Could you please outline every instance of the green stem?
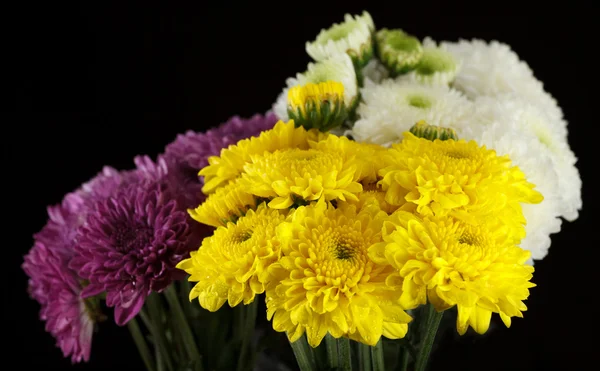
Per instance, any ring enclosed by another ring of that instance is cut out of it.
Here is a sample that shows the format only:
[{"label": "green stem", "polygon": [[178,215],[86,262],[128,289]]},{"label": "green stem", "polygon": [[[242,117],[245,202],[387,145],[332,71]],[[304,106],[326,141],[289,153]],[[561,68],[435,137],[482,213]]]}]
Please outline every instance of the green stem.
[{"label": "green stem", "polygon": [[417,355],[415,366],[415,371],[425,371],[429,358],[429,357],[437,332],[440,323],[444,312],[438,312],[430,303],[425,308],[424,316],[427,323],[425,332],[423,337],[422,337],[419,351]]},{"label": "green stem", "polygon": [[308,343],[305,335],[304,335],[295,341],[290,343],[297,361],[300,371],[317,371],[316,363],[314,357],[313,352]]},{"label": "green stem", "polygon": [[418,323],[412,323],[409,326],[409,330],[405,337],[397,341],[400,346],[398,364],[395,370],[402,371],[407,371],[409,364],[411,360],[416,358],[416,352],[412,344],[413,333],[418,331],[419,327],[414,325],[418,325]]},{"label": "green stem", "polygon": [[409,362],[410,358],[410,355],[407,347],[403,346],[400,351],[401,357],[399,365],[399,370],[402,371],[407,371],[408,369]]},{"label": "green stem", "polygon": [[358,354],[359,370],[364,371],[371,371],[372,369],[371,354],[370,347],[367,345],[362,343],[358,343]]},{"label": "green stem", "polygon": [[337,369],[339,361],[338,350],[338,344],[337,340],[331,334],[327,333],[325,337],[325,342],[327,355],[327,359],[330,369]]},{"label": "green stem", "polygon": [[350,341],[347,337],[342,337],[337,340],[338,344],[339,368],[340,371],[352,371],[351,354]]},{"label": "green stem", "polygon": [[383,350],[383,342],[381,338],[376,345],[371,347],[370,348],[372,364],[372,367],[373,371],[385,371],[384,355]]},{"label": "green stem", "polygon": [[258,302],[257,296],[254,301],[246,306],[246,311],[244,321],[244,329],[242,337],[242,343],[237,366],[237,370],[240,371],[244,370],[246,366],[250,366],[250,369],[253,369],[253,358],[251,362],[245,362],[246,354],[251,342],[253,336],[256,323]]},{"label": "green stem", "polygon": [[153,345],[155,350],[156,364],[157,371],[164,371],[165,367],[163,358],[160,355],[160,350],[158,344],[156,340],[155,330],[149,315],[146,312],[146,305],[139,313],[140,316],[144,324],[150,333],[152,340]]},{"label": "green stem", "polygon": [[170,351],[167,345],[167,341],[165,335],[165,330],[162,319],[163,312],[163,308],[159,294],[153,292],[147,299],[146,304],[147,302],[150,319],[150,324],[152,328],[152,332],[153,338],[157,346],[156,352],[160,353],[160,357],[165,363],[169,371],[174,371],[174,368],[171,359]]},{"label": "green stem", "polygon": [[155,371],[155,366],[151,356],[149,348],[137,322],[136,318],[132,318],[128,323],[128,328],[135,343],[142,359],[146,367],[147,371]]},{"label": "green stem", "polygon": [[161,353],[157,348],[155,352],[156,354],[156,358],[158,367],[158,371],[164,371],[165,369],[165,363],[163,357],[162,358]]},{"label": "green stem", "polygon": [[165,295],[171,309],[175,320],[178,325],[177,333],[181,335],[184,346],[188,354],[189,358],[194,364],[201,363],[201,356],[198,351],[194,337],[186,318],[175,291],[174,285],[172,285],[165,290]]},{"label": "green stem", "polygon": [[233,308],[234,315],[233,322],[234,320],[233,328],[235,332],[234,336],[238,341],[242,342],[244,337],[246,309],[245,305],[239,305]]},{"label": "green stem", "polygon": [[183,303],[183,308],[187,318],[194,319],[197,317],[197,307],[194,307],[192,302],[189,299],[189,294],[191,290],[191,285],[187,277],[179,282],[179,290],[180,302]]},{"label": "green stem", "polygon": [[152,331],[152,323],[149,317],[149,316],[144,309],[143,307],[139,314],[144,324],[148,329],[150,331]]}]

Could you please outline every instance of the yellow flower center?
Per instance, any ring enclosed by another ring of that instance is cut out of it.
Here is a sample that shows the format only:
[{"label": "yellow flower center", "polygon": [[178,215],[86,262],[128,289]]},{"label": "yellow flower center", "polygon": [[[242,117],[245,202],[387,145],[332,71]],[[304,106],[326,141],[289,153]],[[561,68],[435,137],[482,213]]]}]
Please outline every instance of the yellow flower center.
[{"label": "yellow flower center", "polygon": [[472,159],[472,158],[471,154],[466,151],[455,150],[453,151],[449,151],[445,153],[446,155],[447,156],[452,159]]},{"label": "yellow flower center", "polygon": [[475,172],[488,162],[487,155],[468,143],[463,143],[459,144],[455,142],[448,146],[441,145],[437,146],[436,150],[432,151],[429,157],[439,166],[441,170],[447,173],[453,173],[456,171],[467,171],[470,173]]},{"label": "yellow flower center", "polygon": [[483,242],[483,238],[480,236],[469,232],[465,232],[458,238],[458,242],[462,244],[465,244],[475,246],[482,246]]},{"label": "yellow flower center", "polygon": [[355,286],[361,279],[365,270],[370,270],[370,262],[366,256],[366,248],[364,239],[359,230],[354,230],[349,224],[326,230],[319,228],[312,231],[312,238],[308,241],[308,245],[310,256],[314,255],[317,259],[311,259],[312,267],[316,276],[318,281],[330,286],[333,286],[345,292],[350,288]]},{"label": "yellow flower center", "polygon": [[232,241],[235,243],[242,243],[248,240],[252,237],[252,230],[247,230],[245,231],[239,231],[233,236]]},{"label": "yellow flower center", "polygon": [[291,171],[299,174],[310,173],[315,173],[315,170],[326,168],[330,166],[333,167],[342,161],[341,156],[333,153],[328,153],[313,149],[305,150],[294,149],[283,152],[279,160],[280,165],[290,169]]}]

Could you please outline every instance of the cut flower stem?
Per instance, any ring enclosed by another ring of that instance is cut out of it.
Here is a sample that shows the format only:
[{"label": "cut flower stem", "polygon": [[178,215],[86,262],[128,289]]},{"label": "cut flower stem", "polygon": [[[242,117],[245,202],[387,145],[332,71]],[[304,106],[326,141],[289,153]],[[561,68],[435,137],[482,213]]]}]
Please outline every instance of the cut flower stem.
[{"label": "cut flower stem", "polygon": [[300,371],[313,371],[317,370],[316,363],[314,358],[313,349],[309,345],[306,338],[306,335],[304,335],[295,341],[290,343],[298,364]]},{"label": "cut flower stem", "polygon": [[256,298],[253,302],[243,307],[244,311],[242,340],[240,352],[238,361],[237,370],[242,371],[249,365],[253,368],[254,355],[251,356],[251,361],[247,363],[246,356],[248,352],[248,348],[251,346],[252,336],[253,338],[256,323],[257,313],[258,301]]},{"label": "cut flower stem", "polygon": [[128,328],[135,343],[147,370],[148,371],[155,371],[156,369],[148,346],[145,338],[141,331],[138,323],[137,322],[136,318],[134,318],[128,322]]},{"label": "cut flower stem", "polygon": [[426,369],[432,347],[434,343],[438,328],[444,312],[439,312],[434,308],[432,304],[428,304],[422,309],[424,309],[421,313],[422,317],[421,321],[424,321],[423,332],[421,339],[421,343],[417,355],[415,365],[415,371],[423,371]]},{"label": "cut flower stem", "polygon": [[172,285],[165,290],[165,296],[172,311],[172,313],[177,324],[178,329],[177,333],[181,336],[186,351],[191,362],[195,365],[197,370],[202,361],[192,332],[189,325],[182,307],[181,306],[176,293],[174,285]]},{"label": "cut flower stem", "polygon": [[371,347],[370,346],[372,365],[372,370],[375,371],[385,371],[384,355],[383,350],[383,342],[381,338],[376,345]]}]

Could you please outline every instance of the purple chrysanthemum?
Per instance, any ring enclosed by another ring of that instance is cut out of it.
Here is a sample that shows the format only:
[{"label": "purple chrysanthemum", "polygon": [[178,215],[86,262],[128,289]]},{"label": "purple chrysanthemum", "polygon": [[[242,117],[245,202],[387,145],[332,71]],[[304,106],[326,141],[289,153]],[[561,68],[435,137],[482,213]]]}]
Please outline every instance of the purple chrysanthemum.
[{"label": "purple chrysanthemum", "polygon": [[46,328],[56,339],[65,356],[70,356],[73,362],[87,361],[90,357],[92,334],[95,322],[102,316],[94,298],[82,299],[80,295],[83,289],[82,279],[75,270],[68,268],[68,263],[76,253],[76,248],[80,228],[84,225],[89,214],[97,202],[104,200],[130,184],[134,184],[153,178],[143,169],[121,172],[106,166],[100,173],[73,192],[66,194],[61,203],[48,207],[48,222],[34,237],[34,246],[24,258],[23,269],[29,278],[28,290],[31,297],[41,305],[40,318],[46,322]]},{"label": "purple chrysanthemum", "polygon": [[265,115],[257,114],[248,119],[243,119],[238,116],[234,116],[225,123],[204,133],[191,131],[178,135],[175,141],[166,146],[164,158],[169,168],[169,172],[180,188],[177,193],[180,197],[180,202],[184,204],[184,208],[195,208],[204,200],[205,196],[201,191],[202,185],[202,180],[197,173],[208,164],[208,157],[218,155],[222,149],[245,138],[257,135],[261,132],[272,128],[277,120],[276,116],[270,112]]},{"label": "purple chrysanthemum", "polygon": [[[131,184],[139,182],[148,179],[155,180],[164,174],[158,170],[159,166],[155,165],[156,170],[151,172],[144,168],[139,167],[133,170],[119,171],[109,166],[105,166],[100,173],[86,183],[82,184],[80,188],[73,193],[81,198],[87,210],[93,209],[96,202],[107,199],[120,190]],[[153,163],[145,156],[137,156],[144,160],[139,160],[141,164]],[[152,165],[145,165],[150,167]]]},{"label": "purple chrysanthemum", "polygon": [[226,122],[215,128],[211,129],[204,133],[195,132],[190,130],[183,134],[179,134],[175,141],[166,146],[165,151],[165,159],[168,161],[173,161],[184,164],[193,169],[197,172],[208,164],[207,158],[211,156],[218,155],[222,149],[237,142],[242,139],[258,135],[262,131],[271,129],[278,120],[274,114],[269,112],[265,115],[257,114],[248,119],[244,119],[237,116],[232,117]]},{"label": "purple chrysanthemum", "polygon": [[72,247],[76,233],[78,227],[83,224],[85,220],[86,208],[84,199],[78,193],[68,193],[64,198],[60,204],[47,207],[49,220],[42,230],[34,235],[35,241],[41,241],[47,246],[56,252],[68,259],[72,254]]},{"label": "purple chrysanthemum", "polygon": [[232,142],[228,144],[234,144],[238,141],[253,136],[257,136],[261,132],[273,128],[278,119],[275,114],[271,112],[267,112],[265,115],[257,114],[247,119],[242,118],[238,116],[234,116],[218,127],[208,131],[208,133],[219,136],[226,137]]},{"label": "purple chrysanthemum", "polygon": [[175,269],[175,265],[188,254],[190,231],[185,210],[177,209],[177,203],[165,189],[165,183],[144,181],[137,184],[132,184],[105,200],[98,202],[79,231],[75,257],[71,260],[70,267],[76,270],[81,276],[89,281],[89,285],[82,291],[82,297],[90,297],[106,291],[106,304],[110,307],[115,307],[115,322],[122,326],[137,314],[151,291],[160,291],[167,287],[179,272]]},{"label": "purple chrysanthemum", "polygon": [[68,259],[65,254],[65,250],[54,249],[38,241],[25,257],[22,267],[29,277],[29,295],[41,304],[40,318],[46,322],[45,327],[50,334],[55,337],[57,345],[62,351],[65,357],[71,357],[72,362],[88,361],[90,356],[92,337],[97,309],[80,297],[82,287],[76,273],[67,266]]},{"label": "purple chrysanthemum", "polygon": [[122,326],[139,312],[147,295],[152,291],[161,291],[183,273],[174,266],[191,251],[196,249],[207,232],[208,227],[192,221],[186,213],[187,208],[195,207],[203,201],[202,184],[197,172],[207,164],[207,157],[220,154],[221,149],[242,139],[272,128],[276,121],[276,116],[270,113],[266,115],[256,115],[249,119],[234,117],[224,124],[205,133],[186,132],[165,148],[166,152],[154,162],[147,156],[135,157],[136,170],[120,171],[107,166],[96,176],[75,191],[66,195],[61,204],[48,208],[49,222],[34,236],[35,244],[26,257],[23,268],[29,277],[29,294],[42,305],[40,316],[46,323],[46,328],[56,339],[65,356],[71,356],[73,363],[89,359],[94,323],[101,315],[97,306],[97,295],[106,292],[106,305],[115,308],[115,321]]}]

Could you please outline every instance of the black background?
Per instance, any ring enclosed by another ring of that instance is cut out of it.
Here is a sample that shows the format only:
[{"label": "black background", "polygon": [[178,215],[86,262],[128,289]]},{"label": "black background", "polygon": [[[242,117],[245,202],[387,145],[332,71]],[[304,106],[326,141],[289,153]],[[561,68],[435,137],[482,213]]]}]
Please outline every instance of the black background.
[{"label": "black background", "polygon": [[431,370],[541,370],[592,369],[583,362],[591,358],[591,326],[597,310],[593,302],[596,291],[590,254],[597,243],[587,239],[593,210],[591,169],[596,159],[592,154],[591,133],[596,132],[590,79],[596,78],[598,66],[587,67],[593,56],[592,24],[586,19],[592,10],[565,1],[556,6],[515,3],[394,2],[390,4],[280,1],[269,5],[223,1],[210,4],[210,8],[203,2],[134,5],[85,1],[77,5],[30,5],[13,31],[18,66],[15,115],[2,135],[9,148],[2,153],[9,168],[3,183],[11,188],[5,217],[11,221],[4,233],[12,241],[3,247],[11,256],[4,266],[9,272],[5,285],[10,293],[3,300],[4,321],[8,322],[12,351],[7,356],[21,367],[41,366],[46,369],[99,370],[141,369],[142,365],[126,329],[105,322],[94,338],[90,363],[71,367],[37,318],[39,306],[26,295],[26,277],[20,268],[22,257],[32,245],[32,234],[42,228],[46,220],[45,205],[58,203],[64,195],[97,173],[105,163],[120,169],[131,168],[133,156],[143,153],[155,156],[178,134],[188,129],[205,130],[236,114],[246,117],[269,109],[289,76],[304,70],[310,58],[304,53],[304,43],[314,38],[320,29],[342,20],[344,13],[356,14],[368,9],[378,27],[399,27],[421,38],[430,36],[437,40],[456,40],[460,37],[505,41],[526,61],[561,105],[570,124],[570,143],[578,158],[583,180],[584,209],[575,223],[564,223],[561,233],[554,236],[550,254],[535,266],[537,287],[532,289],[524,319],[515,319],[511,330],[498,326],[485,337],[445,338],[431,365]]}]

